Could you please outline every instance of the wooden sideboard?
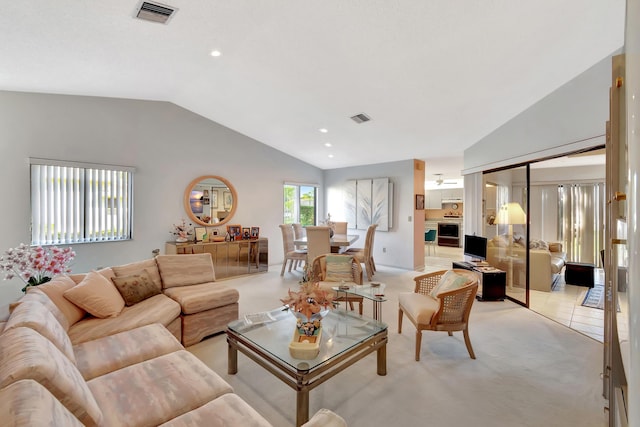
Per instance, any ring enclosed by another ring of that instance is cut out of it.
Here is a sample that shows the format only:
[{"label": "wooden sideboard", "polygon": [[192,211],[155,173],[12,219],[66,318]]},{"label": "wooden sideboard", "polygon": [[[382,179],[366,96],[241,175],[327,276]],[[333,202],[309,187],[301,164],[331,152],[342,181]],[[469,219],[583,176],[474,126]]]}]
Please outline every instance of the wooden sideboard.
[{"label": "wooden sideboard", "polygon": [[259,239],[248,240],[213,242],[188,242],[184,243],[170,242],[165,243],[165,254],[187,254],[210,253],[212,256],[216,280],[238,276],[259,273],[268,271],[268,238],[257,238]]}]

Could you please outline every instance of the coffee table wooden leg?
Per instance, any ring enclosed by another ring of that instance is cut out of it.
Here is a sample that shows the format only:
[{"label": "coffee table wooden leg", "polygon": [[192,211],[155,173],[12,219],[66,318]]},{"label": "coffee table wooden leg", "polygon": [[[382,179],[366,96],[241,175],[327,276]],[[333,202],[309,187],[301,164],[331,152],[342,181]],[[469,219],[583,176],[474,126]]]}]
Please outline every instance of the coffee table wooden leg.
[{"label": "coffee table wooden leg", "polygon": [[232,375],[237,373],[238,372],[237,361],[237,349],[229,343],[228,346],[228,374]]},{"label": "coffee table wooden leg", "polygon": [[298,390],[297,395],[296,422],[296,426],[299,427],[308,421],[309,417],[309,390]]},{"label": "coffee table wooden leg", "polygon": [[377,374],[381,376],[385,376],[387,374],[386,351],[386,342],[384,345],[377,349]]}]

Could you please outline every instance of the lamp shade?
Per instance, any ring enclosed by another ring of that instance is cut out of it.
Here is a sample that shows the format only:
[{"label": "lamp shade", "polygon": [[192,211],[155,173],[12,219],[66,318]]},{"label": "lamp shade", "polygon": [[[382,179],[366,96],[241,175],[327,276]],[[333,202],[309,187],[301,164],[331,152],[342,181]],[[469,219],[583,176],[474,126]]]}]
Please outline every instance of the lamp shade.
[{"label": "lamp shade", "polygon": [[510,202],[502,205],[498,213],[496,224],[517,225],[526,224],[526,215],[519,203],[515,202]]}]

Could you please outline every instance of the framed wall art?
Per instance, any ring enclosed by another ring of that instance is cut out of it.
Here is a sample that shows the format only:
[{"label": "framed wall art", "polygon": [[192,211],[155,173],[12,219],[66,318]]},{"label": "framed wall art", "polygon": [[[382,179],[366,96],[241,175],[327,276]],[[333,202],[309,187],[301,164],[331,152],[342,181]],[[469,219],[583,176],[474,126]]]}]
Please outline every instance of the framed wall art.
[{"label": "framed wall art", "polygon": [[218,191],[216,190],[212,190],[210,200],[210,204],[211,208],[213,208],[217,209],[218,207]]},{"label": "framed wall art", "polygon": [[258,227],[251,227],[250,236],[251,234],[251,239],[257,239],[259,238],[259,234],[260,228]]},{"label": "framed wall art", "polygon": [[242,235],[241,234],[242,229],[241,225],[237,224],[233,225],[227,225],[227,233],[228,233],[230,237],[230,241],[241,240]]},{"label": "framed wall art", "polygon": [[194,227],[195,236],[196,242],[199,242],[208,241],[208,236],[206,227]]},{"label": "framed wall art", "polygon": [[223,193],[223,205],[224,209],[229,209],[232,207],[233,201],[232,195],[231,192],[225,191]]},{"label": "framed wall art", "polygon": [[243,240],[247,240],[250,239],[250,229],[249,227],[246,227],[242,228],[242,238]]}]

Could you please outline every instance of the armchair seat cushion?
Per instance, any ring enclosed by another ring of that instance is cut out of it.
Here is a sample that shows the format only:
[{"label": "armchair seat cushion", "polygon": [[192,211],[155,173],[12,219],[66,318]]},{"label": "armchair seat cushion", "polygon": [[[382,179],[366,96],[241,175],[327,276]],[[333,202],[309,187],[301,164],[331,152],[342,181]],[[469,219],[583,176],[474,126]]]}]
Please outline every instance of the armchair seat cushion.
[{"label": "armchair seat cushion", "polygon": [[434,313],[439,309],[439,301],[431,296],[411,292],[413,293],[400,293],[398,296],[399,304],[403,311],[412,319],[419,324],[426,325],[430,323]]}]

